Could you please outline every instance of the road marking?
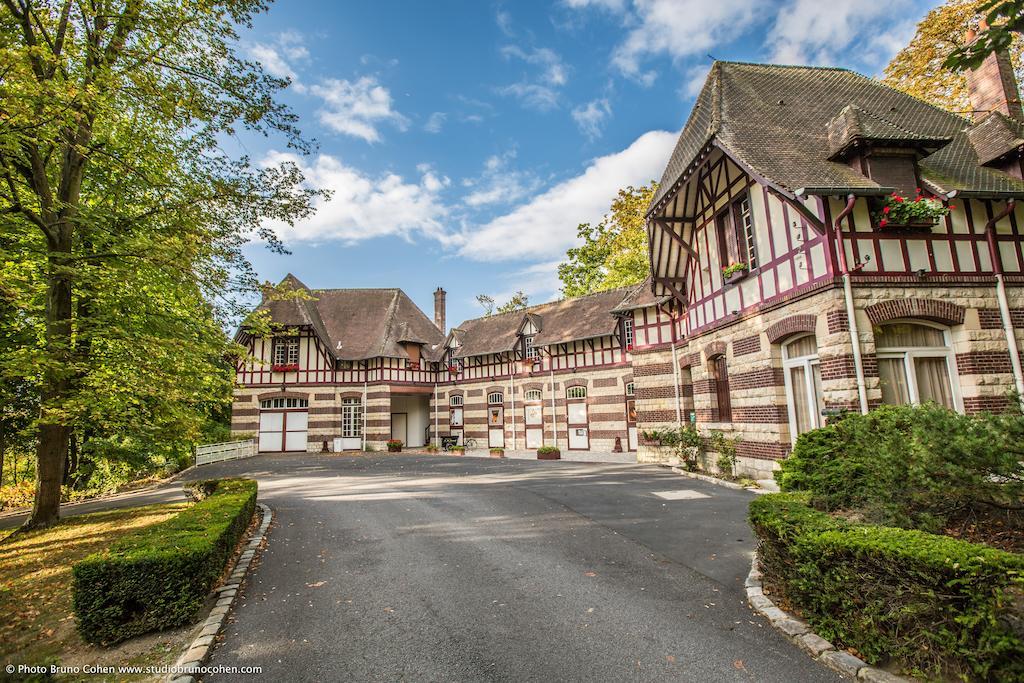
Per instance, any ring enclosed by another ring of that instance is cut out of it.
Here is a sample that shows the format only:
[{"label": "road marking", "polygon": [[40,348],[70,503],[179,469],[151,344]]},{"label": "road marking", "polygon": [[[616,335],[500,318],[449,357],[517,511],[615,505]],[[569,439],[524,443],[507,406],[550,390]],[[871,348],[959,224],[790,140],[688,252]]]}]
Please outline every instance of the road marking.
[{"label": "road marking", "polygon": [[684,489],[682,490],[660,491],[651,492],[654,495],[667,500],[683,500],[709,498],[709,495],[690,489]]}]

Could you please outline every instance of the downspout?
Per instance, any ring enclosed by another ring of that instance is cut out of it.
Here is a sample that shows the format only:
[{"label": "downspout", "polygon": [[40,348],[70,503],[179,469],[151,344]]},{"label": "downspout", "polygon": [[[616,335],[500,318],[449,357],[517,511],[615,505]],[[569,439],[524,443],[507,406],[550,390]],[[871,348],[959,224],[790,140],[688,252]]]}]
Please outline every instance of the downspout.
[{"label": "downspout", "polygon": [[847,203],[844,209],[839,213],[834,222],[840,271],[843,278],[843,283],[846,311],[854,361],[859,403],[862,414],[867,414],[868,406],[862,356],[852,290],[851,277],[847,263],[841,222],[852,212],[856,201],[855,195],[851,194],[847,196]]},{"label": "downspout", "polygon": [[434,404],[433,408],[434,418],[434,436],[433,443],[436,447],[440,445],[439,436],[439,412],[438,389],[438,384],[436,380],[436,376],[435,374],[434,393]]},{"label": "downspout", "polygon": [[515,370],[515,366],[514,361],[510,361],[510,385],[511,407],[511,419],[512,435],[511,450],[516,450],[516,434],[515,411],[515,386],[514,382]]},{"label": "downspout", "polygon": [[551,395],[552,429],[553,428],[554,441],[553,445],[556,449],[558,446],[558,434],[556,410],[555,391],[555,387],[553,369],[553,361],[551,351],[548,354]]},{"label": "downspout", "polygon": [[368,363],[364,361],[364,366],[363,370],[364,376],[364,387],[362,401],[363,405],[362,416],[362,451],[366,452],[367,426],[367,414],[368,410],[367,401],[368,392],[367,385],[368,369],[367,367]]},{"label": "downspout", "polygon": [[678,362],[676,342],[676,326],[674,316],[668,313],[671,326],[671,352],[674,382],[674,390],[676,421],[677,429],[682,430],[681,398],[680,393],[680,371]]},{"label": "downspout", "polygon": [[985,226],[985,231],[996,282],[996,292],[1004,333],[1007,339],[1016,392],[1018,396],[1018,401],[1024,402],[1024,375],[1021,364],[1019,350],[1011,317],[1006,292],[1001,257],[997,247],[995,229],[995,223],[1012,213],[1015,207],[1015,199],[1010,199],[1002,212],[988,221]]}]

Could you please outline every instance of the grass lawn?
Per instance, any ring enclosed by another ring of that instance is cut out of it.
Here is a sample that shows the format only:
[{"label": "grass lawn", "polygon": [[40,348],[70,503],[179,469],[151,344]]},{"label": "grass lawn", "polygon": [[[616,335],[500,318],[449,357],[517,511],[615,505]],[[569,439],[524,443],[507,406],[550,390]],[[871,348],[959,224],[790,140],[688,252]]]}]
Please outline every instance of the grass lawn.
[{"label": "grass lawn", "polygon": [[53,528],[21,534],[9,539],[10,530],[0,530],[0,625],[0,664],[60,664],[70,666],[100,665],[104,666],[173,664],[184,647],[190,628],[154,634],[126,642],[112,648],[100,648],[85,643],[77,634],[72,607],[72,565],[89,554],[105,548],[129,531],[139,529],[164,521],[187,507],[187,502],[115,510],[69,517]]}]

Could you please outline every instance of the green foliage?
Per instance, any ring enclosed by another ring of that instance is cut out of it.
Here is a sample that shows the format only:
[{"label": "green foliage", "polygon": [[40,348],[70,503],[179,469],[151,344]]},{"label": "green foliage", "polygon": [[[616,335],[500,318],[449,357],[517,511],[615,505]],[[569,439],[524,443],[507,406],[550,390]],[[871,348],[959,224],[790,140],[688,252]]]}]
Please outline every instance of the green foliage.
[{"label": "green foliage", "polygon": [[497,307],[496,312],[500,314],[512,312],[526,309],[529,304],[528,296],[522,290],[517,290],[509,299],[507,302]]},{"label": "green foliage", "polygon": [[[969,27],[977,29],[986,7],[992,0],[946,0],[927,13],[917,26],[915,34],[910,43],[897,54],[885,68],[883,83],[946,110],[961,113],[969,113],[972,109],[968,96],[966,75],[960,67],[947,62],[947,58],[965,43],[965,33]],[[1018,34],[1009,43],[1010,58],[1019,81],[1024,77],[1024,72],[1021,68],[1024,40]],[[987,46],[987,41],[983,39],[978,46]]]},{"label": "green foliage", "polygon": [[578,236],[584,243],[580,246],[567,250],[567,260],[559,265],[558,272],[564,297],[574,297],[642,282],[649,276],[647,241],[644,217],[658,184],[652,181],[647,185],[637,188],[631,186],[620,189],[610,208],[610,212],[595,227],[586,222],[578,226]]},{"label": "green foliage", "polygon": [[1024,680],[1024,556],[923,532],[851,523],[809,508],[804,494],[771,494],[758,497],[750,504],[750,520],[758,537],[761,568],[767,585],[778,591],[808,619],[817,633],[841,647],[854,647],[868,662],[878,663],[890,656],[929,676],[939,677],[946,673],[977,680]]},{"label": "green foliage", "polygon": [[727,278],[735,273],[748,270],[749,268],[748,264],[744,262],[734,262],[722,268],[722,275]]},{"label": "green foliage", "polygon": [[720,473],[732,476],[735,474],[735,467],[737,447],[735,439],[728,438],[720,431],[711,431],[708,441],[708,449],[719,454],[716,463]]},{"label": "green foliage", "polygon": [[194,620],[255,512],[257,485],[254,480],[220,480],[210,495],[173,518],[125,537],[105,551],[91,555],[74,565],[73,603],[79,632],[87,642],[108,645],[149,632],[181,626]]},{"label": "green foliage", "polygon": [[943,65],[947,69],[958,71],[977,68],[990,53],[1009,49],[1015,38],[1024,32],[1024,0],[986,0],[977,7],[977,11],[982,14],[990,28],[981,32],[977,39],[970,44],[962,45],[949,54]]},{"label": "green foliage", "polygon": [[866,415],[849,414],[827,426],[801,434],[792,452],[775,476],[783,491],[809,491],[811,506],[824,511],[846,510],[856,512],[869,522],[941,533],[951,522],[979,509],[1020,509],[1024,494],[1024,418],[1018,410],[1001,415],[962,415],[933,404],[921,406],[883,406]]},{"label": "green foliage", "polygon": [[555,446],[542,446],[536,449],[537,454],[541,455],[560,454],[560,449]]},{"label": "green foliage", "polygon": [[888,224],[894,224],[931,223],[949,214],[950,209],[937,199],[924,198],[918,188],[918,193],[912,201],[895,192],[883,198],[878,209],[873,212],[873,219],[879,227],[884,227]]}]

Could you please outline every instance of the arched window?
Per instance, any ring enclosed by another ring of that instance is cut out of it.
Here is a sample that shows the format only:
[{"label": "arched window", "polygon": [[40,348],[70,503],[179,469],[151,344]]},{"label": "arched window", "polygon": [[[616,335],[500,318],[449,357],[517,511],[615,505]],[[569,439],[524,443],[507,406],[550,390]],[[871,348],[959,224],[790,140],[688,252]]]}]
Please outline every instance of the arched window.
[{"label": "arched window", "polygon": [[362,436],[362,429],[363,409],[361,400],[357,398],[344,398],[342,402],[342,438],[356,438]]},{"label": "arched window", "polygon": [[931,401],[951,409],[959,409],[955,360],[950,344],[948,330],[927,323],[903,321],[886,324],[875,330],[875,343],[883,403],[894,405],[917,404]]},{"label": "arched window", "polygon": [[631,397],[635,395],[634,383],[630,382],[625,385],[625,392],[626,396]]},{"label": "arched window", "polygon": [[261,408],[266,409],[285,409],[308,408],[308,400],[301,398],[274,398],[262,400],[260,403]]},{"label": "arched window", "polygon": [[454,407],[459,406],[464,406],[464,401],[463,396],[459,395],[452,395],[450,398],[450,406]]},{"label": "arched window", "polygon": [[542,394],[541,390],[537,389],[530,389],[525,391],[524,396],[524,401],[538,401],[542,400]]},{"label": "arched window", "polygon": [[503,405],[503,394],[499,392],[488,393],[488,405]]},{"label": "arched window", "polygon": [[573,386],[566,389],[566,399],[585,399],[587,396],[587,388],[584,386]]},{"label": "arched window", "polygon": [[824,407],[821,382],[821,375],[816,338],[812,335],[806,335],[791,340],[783,345],[783,366],[785,374],[785,384],[790,416],[791,437],[795,440],[799,434],[821,426],[821,412]]}]

